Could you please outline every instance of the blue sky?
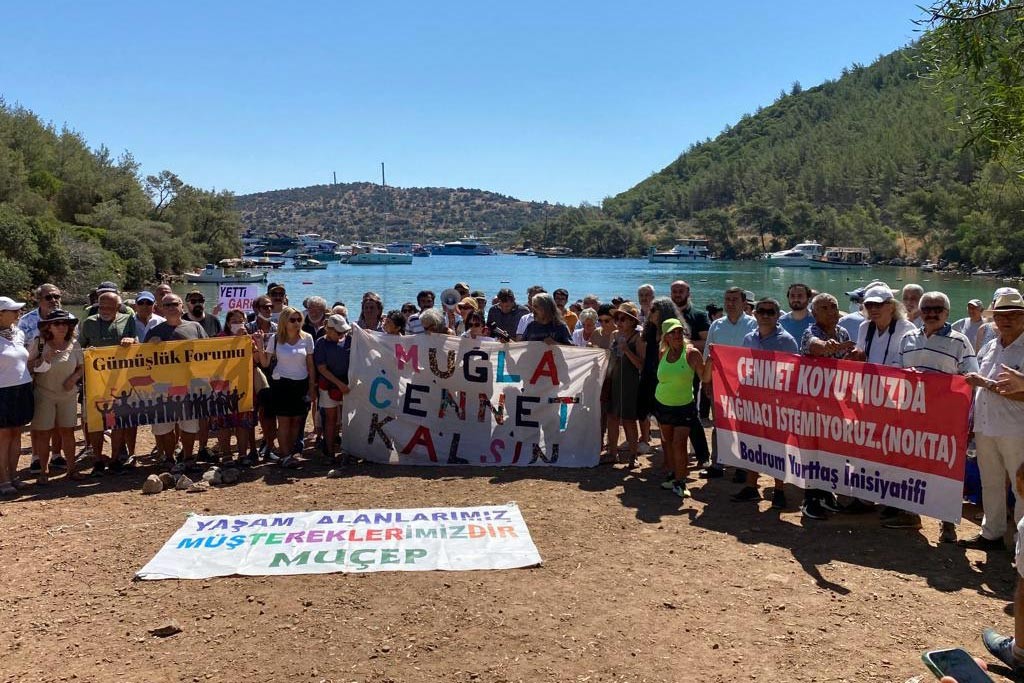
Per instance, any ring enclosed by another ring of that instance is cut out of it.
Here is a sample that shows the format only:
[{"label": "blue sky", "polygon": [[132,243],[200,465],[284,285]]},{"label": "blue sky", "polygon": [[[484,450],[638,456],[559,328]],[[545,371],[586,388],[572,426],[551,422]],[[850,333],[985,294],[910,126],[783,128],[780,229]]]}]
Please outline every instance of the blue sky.
[{"label": "blue sky", "polygon": [[845,65],[869,62],[915,39],[919,0],[865,0],[853,5],[832,0],[716,3],[674,2],[376,2],[236,3],[183,1],[174,3],[110,2],[8,3],[0,27],[0,97],[31,109],[43,119],[81,131],[91,145],[131,151],[147,174],[168,168],[193,185],[242,193],[330,182],[334,170],[339,181],[378,180],[380,161],[387,164],[389,185],[475,187],[527,199],[575,204],[619,193],[668,164],[691,143],[714,136],[745,113],[767,105],[796,80],[806,88],[838,76]]}]

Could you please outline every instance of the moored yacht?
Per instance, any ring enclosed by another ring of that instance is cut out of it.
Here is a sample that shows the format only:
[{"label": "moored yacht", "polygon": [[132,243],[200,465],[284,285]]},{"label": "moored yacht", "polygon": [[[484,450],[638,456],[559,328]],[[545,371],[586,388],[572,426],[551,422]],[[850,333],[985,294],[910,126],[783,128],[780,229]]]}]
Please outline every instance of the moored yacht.
[{"label": "moored yacht", "polygon": [[662,263],[671,263],[705,261],[711,259],[708,240],[696,238],[691,238],[677,244],[670,250],[658,252],[653,251],[649,254],[648,262],[653,264]]},{"label": "moored yacht", "polygon": [[467,236],[458,240],[446,242],[440,247],[436,247],[431,250],[432,255],[437,256],[462,256],[493,255],[495,252],[490,246],[472,236]]},{"label": "moored yacht", "polygon": [[812,240],[810,241],[802,242],[789,249],[768,254],[763,257],[773,266],[788,267],[806,267],[810,265],[810,259],[814,257],[820,257],[824,252],[824,247],[816,241]]}]

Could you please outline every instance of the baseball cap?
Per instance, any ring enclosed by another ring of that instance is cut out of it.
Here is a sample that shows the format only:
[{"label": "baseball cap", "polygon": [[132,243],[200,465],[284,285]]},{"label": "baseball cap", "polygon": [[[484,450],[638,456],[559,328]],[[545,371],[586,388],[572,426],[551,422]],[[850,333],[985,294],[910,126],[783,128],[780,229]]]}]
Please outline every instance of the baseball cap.
[{"label": "baseball cap", "polygon": [[972,299],[967,302],[968,307],[969,306],[974,306],[972,307],[982,308],[983,304],[981,300],[979,299]]},{"label": "baseball cap", "polygon": [[96,290],[96,294],[101,294],[109,292],[119,293],[119,289],[117,285],[110,281],[102,281],[98,286]]},{"label": "baseball cap", "polygon": [[155,295],[148,291],[142,291],[135,298],[136,302],[144,301],[155,302]]},{"label": "baseball cap", "polygon": [[863,303],[884,303],[893,300],[893,295],[892,290],[887,286],[881,285],[877,285],[869,288],[865,293]]},{"label": "baseball cap", "polygon": [[340,333],[346,333],[351,330],[351,326],[348,322],[345,317],[339,314],[332,314],[327,320],[325,324]]},{"label": "baseball cap", "polygon": [[18,302],[8,297],[0,297],[0,311],[15,311],[23,309],[26,305],[24,302]]},{"label": "baseball cap", "polygon": [[286,292],[284,285],[279,283],[273,282],[268,285],[267,292],[268,294],[274,290],[279,289]]},{"label": "baseball cap", "polygon": [[666,335],[673,331],[677,329],[682,329],[683,327],[682,323],[678,319],[674,318],[669,318],[664,321],[661,326],[662,330],[662,335]]}]

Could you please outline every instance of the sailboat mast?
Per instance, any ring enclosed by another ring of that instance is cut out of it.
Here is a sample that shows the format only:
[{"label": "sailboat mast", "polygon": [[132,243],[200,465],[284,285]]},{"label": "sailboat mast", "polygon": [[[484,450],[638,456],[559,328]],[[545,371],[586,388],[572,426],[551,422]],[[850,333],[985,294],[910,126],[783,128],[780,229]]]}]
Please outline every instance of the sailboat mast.
[{"label": "sailboat mast", "polygon": [[387,231],[388,209],[388,197],[386,187],[384,162],[381,162],[382,193],[384,209],[383,216],[384,221],[383,232],[383,240],[386,246],[387,242]]}]

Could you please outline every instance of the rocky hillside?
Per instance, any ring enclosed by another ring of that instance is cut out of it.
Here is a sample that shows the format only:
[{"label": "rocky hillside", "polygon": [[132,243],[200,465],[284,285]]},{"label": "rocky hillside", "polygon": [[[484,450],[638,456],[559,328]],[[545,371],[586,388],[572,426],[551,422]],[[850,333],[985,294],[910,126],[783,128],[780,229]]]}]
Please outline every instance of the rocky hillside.
[{"label": "rocky hillside", "polygon": [[405,239],[421,242],[454,238],[469,234],[488,238],[494,245],[511,244],[518,240],[519,232],[524,226],[560,215],[567,207],[554,204],[524,201],[488,191],[460,188],[386,188],[370,183],[347,183],[270,191],[236,197],[236,204],[246,228],[292,232],[316,232],[342,242],[358,239],[378,240],[386,221],[389,240]]}]

